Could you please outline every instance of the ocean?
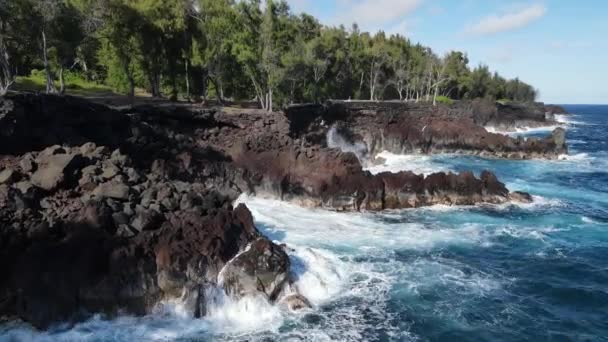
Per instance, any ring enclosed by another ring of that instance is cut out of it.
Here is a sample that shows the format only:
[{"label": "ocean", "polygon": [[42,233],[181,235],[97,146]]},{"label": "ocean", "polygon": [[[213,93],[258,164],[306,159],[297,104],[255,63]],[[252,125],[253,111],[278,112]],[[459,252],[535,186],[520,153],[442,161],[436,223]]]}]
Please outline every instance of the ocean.
[{"label": "ocean", "polygon": [[[294,313],[255,297],[234,301],[217,292],[209,294],[209,315],[203,319],[189,318],[178,303],[165,303],[153,314],[144,317],[124,316],[108,319],[99,315],[73,326],[58,326],[46,331],[36,331],[21,322],[0,325],[0,341],[280,341],[608,341],[608,106],[573,105],[564,107],[574,114],[559,117],[562,126],[566,128],[570,154],[554,161],[532,160],[521,161],[490,159],[459,155],[435,155],[431,156],[382,154],[387,164],[370,168],[371,172],[410,170],[420,173],[472,170],[478,175],[484,169],[493,170],[509,189],[531,192],[535,199],[533,204],[480,205],[469,207],[440,206],[375,213],[341,213],[304,208],[274,200],[243,196],[238,199],[249,207],[260,230],[272,239],[288,246],[298,288],[313,304],[313,309]],[[513,133],[541,137],[550,131],[535,129]]]}]

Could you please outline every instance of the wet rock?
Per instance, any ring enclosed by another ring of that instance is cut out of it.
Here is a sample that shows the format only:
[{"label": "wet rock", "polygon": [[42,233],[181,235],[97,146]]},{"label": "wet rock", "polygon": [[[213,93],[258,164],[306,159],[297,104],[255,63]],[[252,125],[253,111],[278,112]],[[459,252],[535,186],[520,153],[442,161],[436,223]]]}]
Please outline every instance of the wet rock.
[{"label": "wet rock", "polygon": [[509,194],[509,199],[515,202],[524,203],[531,203],[533,202],[533,198],[529,193],[525,192],[518,191],[514,191]]},{"label": "wet rock", "polygon": [[561,148],[565,148],[566,146],[566,132],[563,128],[559,127],[555,129],[554,129],[551,135],[551,138],[556,147]]},{"label": "wet rock", "polygon": [[245,250],[227,264],[223,270],[222,277],[225,290],[231,295],[238,297],[261,292],[267,295],[269,299],[274,300],[282,289],[287,280],[290,265],[289,258],[282,248],[276,245],[265,238],[258,238]]},{"label": "wet rock", "polygon": [[281,299],[281,302],[287,305],[288,308],[292,311],[298,311],[304,309],[312,308],[312,306],[308,299],[303,296],[304,295],[298,294],[291,294]]}]

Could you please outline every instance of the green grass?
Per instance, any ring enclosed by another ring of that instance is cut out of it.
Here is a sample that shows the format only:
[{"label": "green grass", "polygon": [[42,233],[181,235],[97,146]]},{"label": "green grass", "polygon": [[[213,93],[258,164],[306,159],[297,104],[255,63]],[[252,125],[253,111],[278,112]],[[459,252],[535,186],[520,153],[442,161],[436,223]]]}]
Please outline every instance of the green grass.
[{"label": "green grass", "polygon": [[[94,95],[108,93],[113,93],[112,88],[108,86],[86,80],[76,73],[66,72],[65,77],[66,94],[71,95],[81,95],[79,96]],[[44,91],[46,88],[46,83],[45,74],[43,71],[33,70],[30,76],[21,76],[17,77],[12,89],[20,91]],[[56,81],[55,86],[58,90],[60,82]]]}]

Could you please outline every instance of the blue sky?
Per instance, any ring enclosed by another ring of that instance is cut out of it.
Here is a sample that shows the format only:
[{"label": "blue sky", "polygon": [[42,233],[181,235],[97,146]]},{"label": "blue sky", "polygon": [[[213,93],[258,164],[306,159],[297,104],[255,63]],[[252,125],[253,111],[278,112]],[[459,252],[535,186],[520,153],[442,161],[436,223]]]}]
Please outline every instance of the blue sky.
[{"label": "blue sky", "polygon": [[348,27],[356,21],[363,30],[372,31],[383,30],[388,33],[399,33],[430,47],[442,54],[452,49],[467,52],[472,65],[483,63],[507,77],[517,77],[531,84],[540,90],[540,100],[549,103],[608,103],[608,19],[608,0],[546,0],[542,1],[468,0],[288,0],[293,10],[312,14],[328,25],[343,24]]}]

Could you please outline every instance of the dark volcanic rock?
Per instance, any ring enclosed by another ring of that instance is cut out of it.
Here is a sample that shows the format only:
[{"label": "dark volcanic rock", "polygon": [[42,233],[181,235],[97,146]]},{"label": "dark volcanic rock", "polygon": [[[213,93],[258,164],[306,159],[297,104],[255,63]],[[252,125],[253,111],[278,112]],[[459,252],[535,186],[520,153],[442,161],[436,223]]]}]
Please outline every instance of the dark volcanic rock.
[{"label": "dark volcanic rock", "polygon": [[546,119],[541,105],[502,105],[483,100],[458,102],[450,107],[442,105],[434,106],[425,103],[377,102],[330,102],[322,110],[315,106],[307,112],[304,108],[299,108],[293,113],[286,114],[291,118],[303,116],[307,119],[298,119],[291,123],[290,132],[292,136],[310,141],[317,144],[327,144],[326,137],[332,126],[341,129],[342,135],[349,136],[353,142],[363,142],[370,157],[385,150],[398,154],[419,152],[426,153],[458,152],[517,159],[544,158],[554,158],[567,152],[567,144],[557,144],[549,137],[542,139],[533,138],[519,139],[500,134],[490,133],[482,126],[489,125],[507,127],[555,125],[555,122]]},{"label": "dark volcanic rock", "polygon": [[0,97],[0,154],[21,154],[31,151],[39,150],[52,145],[81,145],[90,141],[103,145],[113,146],[126,139],[129,133],[129,125],[127,117],[107,107],[77,97],[44,95],[19,94]]},{"label": "dark volcanic rock", "polygon": [[163,299],[180,298],[195,315],[205,315],[205,288],[222,286],[235,297],[259,292],[272,301],[283,301],[293,309],[311,306],[305,298],[288,289],[290,260],[284,250],[261,235],[254,225],[250,212],[243,204],[233,209],[231,204],[240,193],[252,193],[334,210],[376,210],[446,204],[502,203],[510,199],[529,201],[525,194],[511,193],[488,171],[477,178],[471,173],[437,173],[426,177],[409,172],[372,174],[364,170],[356,154],[326,147],[326,134],[331,124],[343,124],[339,131],[350,142],[364,141],[371,155],[383,148],[398,152],[420,149],[425,152],[462,149],[500,153],[521,153],[527,157],[564,147],[564,132],[557,130],[550,139],[522,141],[487,133],[470,119],[450,119],[448,109],[415,107],[403,114],[401,104],[388,111],[354,110],[341,106],[321,109],[310,118],[290,119],[285,114],[251,110],[212,110],[193,107],[141,107],[122,113],[76,98],[21,94],[0,99],[0,167],[3,171],[0,181],[0,317],[19,317],[41,327],[84,311],[114,313],[120,310],[142,315]]},{"label": "dark volcanic rock", "polygon": [[254,294],[259,292],[263,293],[272,300],[276,299],[288,278],[290,264],[289,259],[283,249],[264,238],[259,238],[248,246],[246,250],[239,254],[227,264],[220,275],[223,281],[224,287],[228,293],[240,297],[250,294]]}]

